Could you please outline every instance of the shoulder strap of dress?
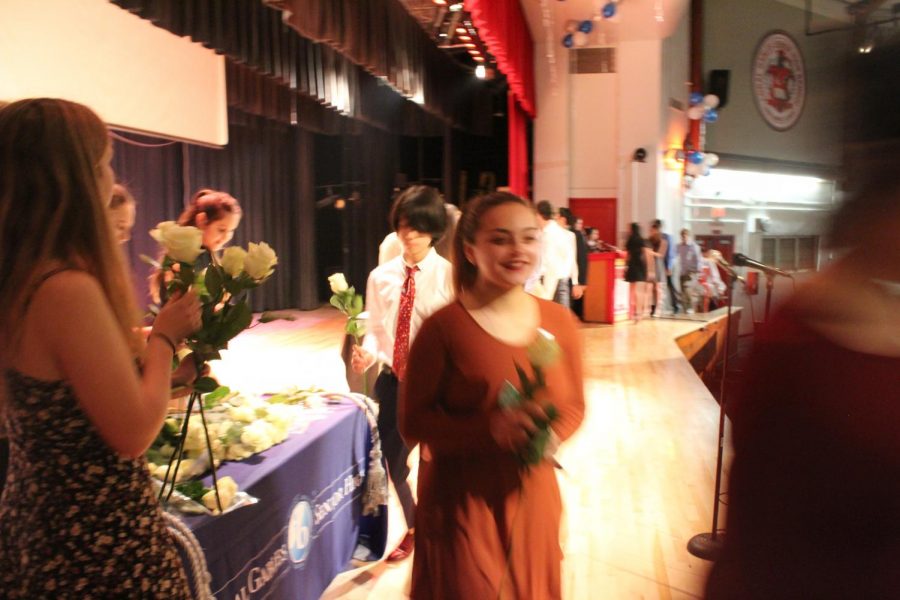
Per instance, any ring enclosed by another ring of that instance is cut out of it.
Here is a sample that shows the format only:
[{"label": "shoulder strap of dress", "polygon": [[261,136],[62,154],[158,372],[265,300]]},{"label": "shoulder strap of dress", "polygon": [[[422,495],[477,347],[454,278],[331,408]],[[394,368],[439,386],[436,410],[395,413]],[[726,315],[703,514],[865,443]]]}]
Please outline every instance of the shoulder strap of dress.
[{"label": "shoulder strap of dress", "polygon": [[26,313],[34,296],[38,290],[47,280],[61,272],[75,269],[72,267],[64,266],[52,269],[42,275],[38,279],[33,285],[23,305],[22,314]]}]

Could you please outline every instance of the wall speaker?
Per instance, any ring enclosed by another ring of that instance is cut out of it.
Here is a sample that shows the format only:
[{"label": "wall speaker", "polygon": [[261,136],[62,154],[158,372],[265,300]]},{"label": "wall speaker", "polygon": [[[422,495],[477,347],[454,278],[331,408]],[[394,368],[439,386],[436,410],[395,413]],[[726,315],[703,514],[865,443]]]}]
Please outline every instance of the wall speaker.
[{"label": "wall speaker", "polygon": [[728,100],[728,95],[730,74],[730,70],[711,70],[709,77],[708,93],[717,95],[720,101],[718,109],[724,108]]}]

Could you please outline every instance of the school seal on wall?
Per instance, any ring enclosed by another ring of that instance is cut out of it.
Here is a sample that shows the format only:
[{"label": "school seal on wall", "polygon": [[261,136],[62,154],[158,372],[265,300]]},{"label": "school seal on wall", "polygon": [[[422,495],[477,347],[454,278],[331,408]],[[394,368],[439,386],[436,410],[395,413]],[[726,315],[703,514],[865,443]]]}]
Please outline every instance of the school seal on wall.
[{"label": "school seal on wall", "polygon": [[756,106],[765,122],[775,130],[784,131],[793,127],[801,116],[806,96],[806,78],[803,58],[799,48],[791,36],[782,31],[772,31],[764,36],[758,45],[754,54],[752,65],[752,90]]}]

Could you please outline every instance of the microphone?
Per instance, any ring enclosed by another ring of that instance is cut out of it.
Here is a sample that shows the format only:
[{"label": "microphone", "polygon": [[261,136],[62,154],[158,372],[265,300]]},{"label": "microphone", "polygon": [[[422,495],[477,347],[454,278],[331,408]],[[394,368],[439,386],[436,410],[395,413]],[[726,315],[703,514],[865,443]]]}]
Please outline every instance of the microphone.
[{"label": "microphone", "polygon": [[733,256],[734,264],[737,266],[743,266],[750,267],[763,272],[769,275],[778,275],[790,278],[792,278],[792,275],[782,270],[759,262],[740,253],[735,253]]},{"label": "microphone", "polygon": [[720,267],[733,279],[738,281],[745,282],[745,278],[740,275],[734,270],[733,266],[721,256],[716,257],[715,261],[719,267]]}]

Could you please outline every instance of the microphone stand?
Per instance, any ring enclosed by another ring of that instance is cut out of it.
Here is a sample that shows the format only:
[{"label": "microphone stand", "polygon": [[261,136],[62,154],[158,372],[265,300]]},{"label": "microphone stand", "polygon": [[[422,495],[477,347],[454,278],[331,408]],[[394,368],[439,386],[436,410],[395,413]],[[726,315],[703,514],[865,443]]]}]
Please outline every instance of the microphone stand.
[{"label": "microphone stand", "polygon": [[712,525],[711,532],[698,534],[692,537],[687,544],[688,551],[699,558],[707,560],[715,560],[721,551],[724,536],[718,530],[719,511],[722,494],[721,490],[725,440],[726,377],[728,370],[731,340],[732,303],[734,284],[737,278],[733,271],[729,271],[728,285],[727,318],[725,332],[724,354],[722,375],[720,384],[718,442]]},{"label": "microphone stand", "polygon": [[766,295],[764,319],[763,323],[768,322],[770,313],[771,299],[772,291],[774,287],[775,274],[766,270],[765,274],[766,278]]}]

